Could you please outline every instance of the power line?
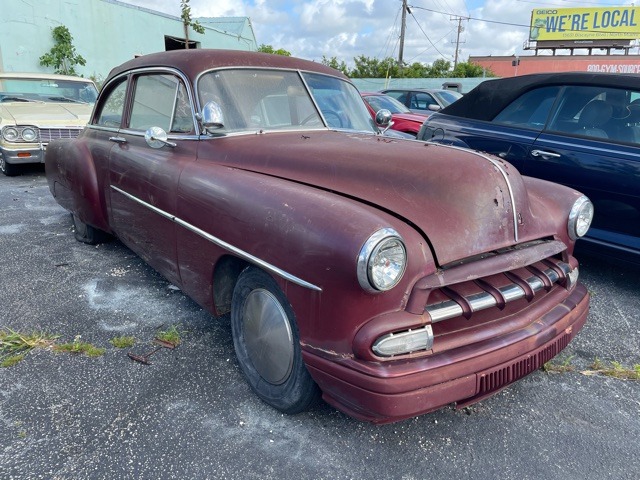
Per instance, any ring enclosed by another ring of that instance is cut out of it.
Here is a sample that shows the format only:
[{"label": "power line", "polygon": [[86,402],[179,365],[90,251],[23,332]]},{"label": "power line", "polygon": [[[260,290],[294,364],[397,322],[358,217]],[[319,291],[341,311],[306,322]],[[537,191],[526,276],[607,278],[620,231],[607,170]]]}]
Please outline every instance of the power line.
[{"label": "power line", "polygon": [[[445,55],[441,53],[432,41],[431,41],[426,33],[423,29],[418,21],[412,11],[410,13],[412,17],[425,37],[433,47],[443,59],[446,59]],[[419,7],[411,7],[414,8],[421,8]],[[437,12],[440,13],[442,12]]]}]

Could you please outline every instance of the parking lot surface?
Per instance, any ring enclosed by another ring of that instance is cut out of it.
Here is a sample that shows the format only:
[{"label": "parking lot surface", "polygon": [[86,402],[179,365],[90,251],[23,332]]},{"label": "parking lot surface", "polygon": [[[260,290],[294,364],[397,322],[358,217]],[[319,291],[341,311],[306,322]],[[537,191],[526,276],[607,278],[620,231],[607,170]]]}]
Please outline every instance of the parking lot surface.
[{"label": "parking lot surface", "polygon": [[[70,216],[51,198],[42,169],[35,168],[18,177],[0,177],[0,328],[26,333],[40,331],[58,336],[58,344],[79,338],[107,350],[96,358],[35,349],[15,366],[0,369],[0,479],[384,479],[640,479],[640,382],[587,374],[595,358],[629,367],[640,363],[640,267],[616,263],[590,256],[581,257],[581,278],[592,294],[591,314],[584,329],[554,363],[574,369],[565,373],[536,372],[493,397],[462,411],[449,408],[393,425],[377,426],[353,420],[323,403],[303,415],[285,416],[262,403],[248,388],[235,360],[228,318],[213,318],[150,268],[118,241],[91,247],[74,241]],[[149,357],[150,365],[133,362],[126,353],[145,354],[156,349],[152,341],[158,331],[179,325],[183,341],[175,350],[162,349]],[[108,340],[124,335],[137,338],[132,349],[116,349]]]}]

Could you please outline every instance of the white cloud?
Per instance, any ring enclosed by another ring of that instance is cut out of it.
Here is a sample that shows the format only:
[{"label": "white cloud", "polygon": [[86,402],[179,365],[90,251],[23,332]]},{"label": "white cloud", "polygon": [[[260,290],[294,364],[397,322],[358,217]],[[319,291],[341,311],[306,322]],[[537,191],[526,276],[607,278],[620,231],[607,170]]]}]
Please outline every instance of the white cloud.
[{"label": "white cloud", "polygon": [[[361,55],[372,57],[398,57],[401,0],[215,0],[190,0],[192,16],[248,16],[251,20],[258,43],[289,50],[293,55],[318,61],[324,56],[337,58],[351,64],[354,57]],[[522,47],[527,38],[531,10],[537,5],[509,0],[412,0],[411,14],[407,14],[404,61],[430,63],[439,58],[454,59],[458,17],[472,17],[461,22],[464,29],[460,34],[459,59],[464,62],[469,56],[522,54]],[[180,0],[122,0],[130,3],[178,16],[180,12]],[[553,0],[540,0],[539,6]],[[490,23],[482,20],[489,20],[502,23]]]}]

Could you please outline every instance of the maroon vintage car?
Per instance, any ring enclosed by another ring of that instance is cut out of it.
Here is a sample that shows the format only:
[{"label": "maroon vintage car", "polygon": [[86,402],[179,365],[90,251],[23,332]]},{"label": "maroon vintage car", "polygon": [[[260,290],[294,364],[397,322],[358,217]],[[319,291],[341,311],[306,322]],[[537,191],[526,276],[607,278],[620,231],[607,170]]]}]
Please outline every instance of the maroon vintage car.
[{"label": "maroon vintage car", "polygon": [[77,139],[51,142],[46,155],[46,171],[51,193],[73,216],[77,239],[89,243],[100,241],[105,233],[113,234],[213,315],[230,312],[237,359],[250,385],[260,398],[286,414],[307,409],[320,394],[333,406],[359,419],[385,423],[421,414],[454,402],[461,406],[480,400],[540,367],[563,349],[586,322],[589,293],[578,281],[578,264],[572,253],[576,239],[587,232],[593,211],[588,199],[572,189],[523,176],[501,159],[457,148],[381,136],[355,87],[342,74],[320,64],[287,57],[236,51],[187,50],[141,56],[114,69],[107,78],[89,123]]}]

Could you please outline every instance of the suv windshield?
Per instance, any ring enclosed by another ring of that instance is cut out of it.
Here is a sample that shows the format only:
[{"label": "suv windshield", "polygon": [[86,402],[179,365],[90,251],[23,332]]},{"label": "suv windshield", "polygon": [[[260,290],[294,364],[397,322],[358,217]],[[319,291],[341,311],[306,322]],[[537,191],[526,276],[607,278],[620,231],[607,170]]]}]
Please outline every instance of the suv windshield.
[{"label": "suv windshield", "polygon": [[221,109],[224,120],[220,133],[262,130],[292,130],[325,128],[361,131],[376,133],[376,129],[357,90],[349,83],[334,77],[324,75],[283,70],[245,69],[231,69],[208,72],[198,80],[198,93],[201,105],[214,101]]},{"label": "suv windshield", "polygon": [[6,78],[0,77],[0,102],[25,102],[36,101],[40,102],[73,103],[83,103],[94,104],[98,94],[97,90],[93,83],[80,81],[52,79]]}]

